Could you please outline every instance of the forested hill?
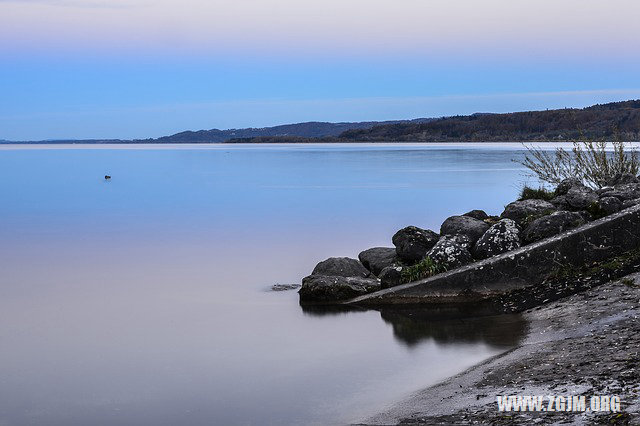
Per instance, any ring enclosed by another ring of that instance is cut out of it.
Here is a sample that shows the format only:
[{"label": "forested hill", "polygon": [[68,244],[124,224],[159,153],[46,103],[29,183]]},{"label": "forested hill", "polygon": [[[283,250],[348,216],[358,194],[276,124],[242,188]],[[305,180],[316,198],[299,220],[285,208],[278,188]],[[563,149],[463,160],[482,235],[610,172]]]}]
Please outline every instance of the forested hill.
[{"label": "forested hill", "polygon": [[520,141],[550,141],[573,140],[581,138],[598,139],[617,138],[636,141],[640,140],[640,100],[634,100],[593,106],[582,109],[567,109],[496,114],[475,114],[467,116],[446,117],[424,123],[399,123],[376,126],[370,129],[362,129],[345,131],[340,135],[341,139],[355,141]]},{"label": "forested hill", "polygon": [[592,106],[581,109],[565,109],[497,114],[479,113],[466,116],[455,116],[423,121],[389,123],[366,129],[352,129],[341,133],[338,137],[317,139],[264,137],[249,139],[234,139],[229,142],[312,142],[316,141],[329,142],[411,142],[504,141],[564,141],[585,138],[593,140],[603,139],[612,140],[640,141],[640,99]]}]

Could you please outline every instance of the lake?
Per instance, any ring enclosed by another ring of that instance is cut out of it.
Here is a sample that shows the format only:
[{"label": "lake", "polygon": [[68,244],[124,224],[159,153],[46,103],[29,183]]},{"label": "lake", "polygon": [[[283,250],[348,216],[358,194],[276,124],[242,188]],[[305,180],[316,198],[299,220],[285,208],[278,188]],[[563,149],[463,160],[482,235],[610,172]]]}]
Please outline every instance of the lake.
[{"label": "lake", "polygon": [[273,284],[299,283],[319,261],[332,256],[356,257],[361,250],[376,246],[390,246],[394,231],[411,224],[437,230],[446,217],[478,208],[497,215],[514,198],[525,179],[522,167],[511,160],[523,154],[520,144],[323,144],[314,145],[0,145],[0,424],[5,425],[248,425],[341,424],[356,421],[385,408],[391,403],[514,346],[527,330],[519,316],[469,318],[444,312],[330,311],[300,308],[296,291],[269,291]]}]

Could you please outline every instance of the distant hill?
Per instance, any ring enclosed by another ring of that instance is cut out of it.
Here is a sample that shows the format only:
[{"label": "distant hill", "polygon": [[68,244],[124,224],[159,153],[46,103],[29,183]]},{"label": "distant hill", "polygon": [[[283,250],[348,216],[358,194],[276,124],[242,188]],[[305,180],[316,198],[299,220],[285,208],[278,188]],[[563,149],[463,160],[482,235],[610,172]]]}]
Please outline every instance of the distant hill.
[{"label": "distant hill", "polygon": [[342,122],[338,123],[320,122],[308,122],[275,126],[274,127],[254,128],[220,130],[216,129],[193,131],[187,131],[168,136],[158,138],[152,141],[160,143],[183,143],[206,142],[210,143],[225,142],[231,139],[241,139],[263,137],[290,137],[313,138],[330,137],[337,136],[346,131],[353,130],[368,129],[377,125],[398,123],[398,121],[387,121],[385,122]]},{"label": "distant hill", "polygon": [[353,129],[341,133],[340,139],[351,141],[418,141],[422,142],[449,141],[553,141],[574,140],[582,138],[595,139],[608,139],[617,138],[636,141],[640,140],[640,100],[634,100],[593,106],[581,109],[566,109],[498,114],[475,114],[467,116],[446,117],[423,123],[398,123],[375,126],[369,129]]},{"label": "distant hill", "polygon": [[569,141],[584,138],[595,140],[602,139],[613,140],[640,141],[640,100],[627,101],[596,105],[581,109],[568,109],[507,113],[502,114],[480,113],[464,116],[444,117],[437,119],[397,122],[378,125],[368,128],[347,130],[336,137],[328,137],[313,139],[306,139],[298,137],[260,137],[249,139],[233,139],[228,142],[253,142],[257,143],[278,142],[300,143],[305,142],[463,142],[498,141],[502,142],[517,141]]}]

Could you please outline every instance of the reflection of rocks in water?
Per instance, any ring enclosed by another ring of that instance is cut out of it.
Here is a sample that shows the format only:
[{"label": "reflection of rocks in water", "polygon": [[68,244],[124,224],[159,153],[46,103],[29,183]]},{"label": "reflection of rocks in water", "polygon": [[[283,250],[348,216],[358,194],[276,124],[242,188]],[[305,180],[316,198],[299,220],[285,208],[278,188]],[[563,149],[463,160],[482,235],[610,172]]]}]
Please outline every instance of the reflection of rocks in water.
[{"label": "reflection of rocks in water", "polygon": [[439,307],[438,308],[406,309],[382,309],[381,314],[382,319],[391,325],[396,339],[410,347],[416,345],[425,340],[431,339],[439,343],[473,343],[482,342],[495,347],[511,347],[517,345],[524,336],[527,330],[527,322],[518,314],[487,315],[490,312],[479,310],[470,311],[467,309]]},{"label": "reflection of rocks in water", "polygon": [[345,305],[308,304],[301,304],[301,309],[305,315],[321,317],[324,316],[330,316],[345,315],[351,313],[358,312],[362,312],[366,311],[366,309]]}]

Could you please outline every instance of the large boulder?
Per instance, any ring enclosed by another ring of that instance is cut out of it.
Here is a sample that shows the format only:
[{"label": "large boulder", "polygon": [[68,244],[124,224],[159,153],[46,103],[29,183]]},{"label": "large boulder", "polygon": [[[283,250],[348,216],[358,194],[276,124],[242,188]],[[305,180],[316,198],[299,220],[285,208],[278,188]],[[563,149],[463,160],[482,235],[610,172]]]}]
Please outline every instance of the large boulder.
[{"label": "large boulder", "polygon": [[581,180],[576,178],[568,178],[561,181],[559,185],[556,187],[555,194],[558,196],[565,195],[573,187],[584,187],[584,186]]},{"label": "large boulder", "polygon": [[628,173],[619,173],[607,180],[606,184],[610,186],[614,186],[622,184],[639,183],[640,181],[635,175]]},{"label": "large boulder", "polygon": [[523,236],[525,241],[529,243],[556,235],[568,230],[579,226],[585,223],[584,218],[577,212],[559,211],[549,215],[545,216],[535,220],[524,230]]},{"label": "large boulder", "polygon": [[605,196],[596,201],[595,207],[601,214],[603,216],[609,215],[617,212],[622,209],[622,202],[616,197]]},{"label": "large boulder", "polygon": [[370,275],[369,271],[357,260],[355,259],[344,257],[333,257],[317,264],[311,275],[333,276],[350,277],[357,277],[364,278]]},{"label": "large boulder", "polygon": [[510,219],[504,219],[491,226],[477,242],[473,250],[474,257],[478,259],[483,259],[494,256],[498,254],[516,249],[520,247],[520,229],[516,223]]},{"label": "large boulder", "polygon": [[432,231],[413,226],[409,226],[400,230],[392,237],[392,241],[396,248],[396,253],[400,259],[408,263],[414,263],[422,260],[427,252],[435,245],[439,238],[439,235]]},{"label": "large boulder", "polygon": [[383,269],[394,264],[399,260],[397,256],[395,248],[379,247],[368,249],[361,252],[358,257],[363,266],[372,273],[378,277]]},{"label": "large boulder", "polygon": [[553,204],[556,209],[561,210],[568,210],[571,208],[566,199],[566,195],[559,195],[561,196],[557,196],[549,201],[552,205]]},{"label": "large boulder", "polygon": [[598,200],[598,194],[594,191],[589,188],[582,186],[574,186],[569,190],[565,196],[566,202],[574,209],[579,210],[588,208]]},{"label": "large boulder", "polygon": [[443,235],[433,248],[427,253],[427,257],[431,258],[434,263],[441,265],[448,269],[453,269],[464,265],[473,262],[473,258],[468,249],[457,240],[455,236]]},{"label": "large boulder", "polygon": [[505,209],[501,215],[501,218],[505,218],[513,220],[521,227],[534,218],[535,218],[549,214],[555,211],[556,209],[553,204],[543,200],[535,199],[527,199],[529,200],[516,201],[509,204],[505,207]]},{"label": "large boulder", "polygon": [[366,294],[380,289],[380,283],[377,279],[335,276],[311,275],[304,278],[299,293],[301,302],[331,302],[345,300]]},{"label": "large boulder", "polygon": [[475,243],[485,232],[489,229],[490,225],[481,220],[476,219],[468,216],[453,216],[446,219],[443,223],[440,230],[441,235],[460,235],[467,236],[470,240],[471,244]]},{"label": "large boulder", "polygon": [[481,210],[472,210],[462,215],[467,216],[476,219],[484,221],[484,220],[489,219],[489,216],[485,211]]},{"label": "large boulder", "polygon": [[602,196],[610,196],[615,197],[623,201],[632,200],[640,197],[640,183],[629,183],[615,186],[611,191],[608,191],[602,194]]},{"label": "large boulder", "polygon": [[639,204],[640,204],[640,198],[636,198],[638,199],[632,199],[623,201],[622,204],[622,209],[626,209],[636,205]]},{"label": "large boulder", "polygon": [[386,267],[382,270],[379,276],[381,284],[382,289],[393,287],[402,284],[404,281],[402,275],[402,273],[406,266],[398,265],[394,265]]}]

